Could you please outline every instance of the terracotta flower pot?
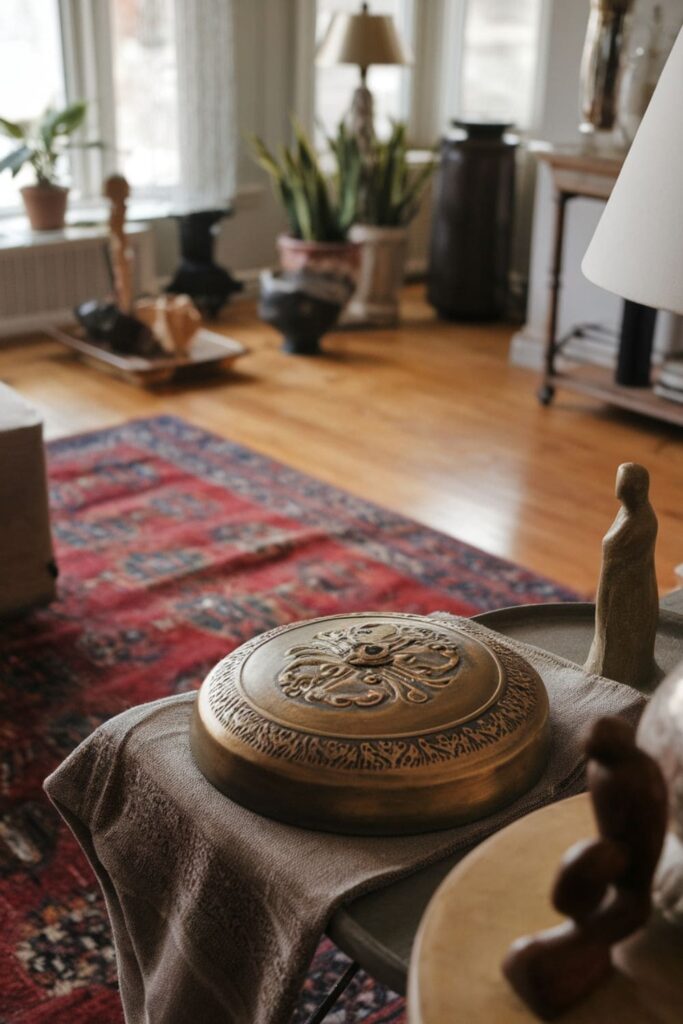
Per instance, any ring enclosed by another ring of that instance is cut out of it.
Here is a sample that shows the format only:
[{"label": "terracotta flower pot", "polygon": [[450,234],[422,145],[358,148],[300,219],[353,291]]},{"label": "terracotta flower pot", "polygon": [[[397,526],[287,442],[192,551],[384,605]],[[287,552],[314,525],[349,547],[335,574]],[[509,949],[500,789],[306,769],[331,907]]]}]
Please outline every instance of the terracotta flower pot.
[{"label": "terracotta flower pot", "polygon": [[55,185],[35,185],[22,188],[21,193],[25,206],[27,215],[32,229],[38,231],[58,230],[64,227],[69,188]]},{"label": "terracotta flower pot", "polygon": [[360,247],[352,241],[336,242],[320,242],[301,240],[282,233],[277,240],[281,268],[287,272],[296,272],[306,268],[318,273],[348,277],[355,281],[360,263],[361,251]]},{"label": "terracotta flower pot", "polygon": [[361,245],[362,251],[357,287],[346,310],[345,322],[381,326],[394,326],[399,320],[399,290],[403,282],[405,261],[408,242],[408,229],[404,226],[379,226],[358,224],[351,227],[350,238]]}]

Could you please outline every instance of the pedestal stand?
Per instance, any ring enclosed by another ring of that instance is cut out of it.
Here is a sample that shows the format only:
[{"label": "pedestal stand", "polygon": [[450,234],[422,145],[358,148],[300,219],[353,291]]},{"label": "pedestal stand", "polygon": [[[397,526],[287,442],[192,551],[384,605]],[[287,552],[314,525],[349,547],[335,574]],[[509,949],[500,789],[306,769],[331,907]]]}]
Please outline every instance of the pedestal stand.
[{"label": "pedestal stand", "polygon": [[181,263],[166,291],[172,293],[190,295],[201,314],[210,319],[215,318],[233,293],[243,290],[243,284],[235,280],[227,270],[215,263],[213,250],[219,222],[231,213],[229,208],[190,212],[178,217],[181,253]]}]

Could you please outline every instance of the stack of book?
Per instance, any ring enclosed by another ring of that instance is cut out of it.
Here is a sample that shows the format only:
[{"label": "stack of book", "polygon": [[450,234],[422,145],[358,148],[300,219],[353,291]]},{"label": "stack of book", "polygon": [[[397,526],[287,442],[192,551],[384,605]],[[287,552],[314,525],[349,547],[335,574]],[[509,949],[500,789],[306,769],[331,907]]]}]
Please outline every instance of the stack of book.
[{"label": "stack of book", "polygon": [[655,393],[662,397],[676,402],[683,403],[683,355],[675,358],[666,359],[662,366],[660,373],[654,386]]}]

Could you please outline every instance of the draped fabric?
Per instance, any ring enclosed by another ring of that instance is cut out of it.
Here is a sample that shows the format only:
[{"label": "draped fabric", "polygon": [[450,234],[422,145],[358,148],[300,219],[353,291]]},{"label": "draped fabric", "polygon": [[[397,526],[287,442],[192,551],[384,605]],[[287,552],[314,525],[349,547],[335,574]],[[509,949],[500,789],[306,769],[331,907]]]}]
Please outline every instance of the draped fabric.
[{"label": "draped fabric", "polygon": [[236,167],[236,123],[233,0],[175,0],[178,89],[180,177],[179,203],[183,206],[196,209],[223,206],[234,196]]}]

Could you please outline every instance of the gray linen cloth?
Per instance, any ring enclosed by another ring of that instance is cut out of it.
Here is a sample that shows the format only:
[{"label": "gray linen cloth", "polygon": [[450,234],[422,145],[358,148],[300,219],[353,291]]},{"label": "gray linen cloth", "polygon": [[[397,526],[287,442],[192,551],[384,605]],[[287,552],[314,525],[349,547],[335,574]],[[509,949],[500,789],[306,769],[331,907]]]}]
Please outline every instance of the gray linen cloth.
[{"label": "gray linen cloth", "polygon": [[[216,791],[197,770],[189,750],[188,729],[195,694],[181,695],[134,708],[101,725],[46,781],[45,789],[81,844],[101,883],[113,927],[122,999],[127,1024],[283,1024],[288,1021],[315,947],[332,913],[341,904],[456,851],[464,852],[493,832],[543,804],[571,795],[583,789],[582,735],[589,722],[603,714],[620,714],[635,723],[646,698],[621,684],[586,674],[575,664],[507,639],[506,644],[526,658],[542,676],[550,698],[552,741],[548,770],[532,790],[502,811],[473,824],[441,832],[398,838],[358,838],[313,832],[277,823],[244,809]],[[490,630],[467,619],[456,619],[459,628],[485,640]]]}]

